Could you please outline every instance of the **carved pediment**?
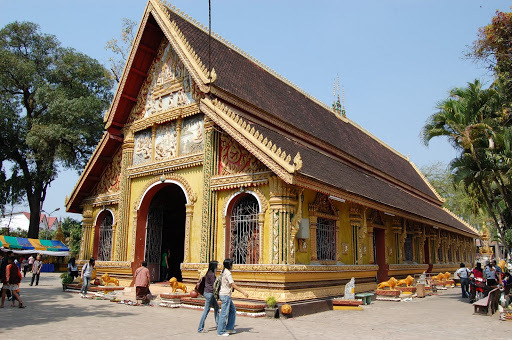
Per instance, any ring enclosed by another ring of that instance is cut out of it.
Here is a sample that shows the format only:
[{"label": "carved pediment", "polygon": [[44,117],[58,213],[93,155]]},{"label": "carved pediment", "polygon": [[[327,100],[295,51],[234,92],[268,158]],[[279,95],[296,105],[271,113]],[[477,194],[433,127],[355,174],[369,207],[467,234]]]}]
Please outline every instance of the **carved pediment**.
[{"label": "carved pediment", "polygon": [[128,119],[128,123],[132,123],[137,120],[145,118],[178,108],[187,106],[198,101],[204,95],[192,79],[187,69],[167,40],[164,38],[154,59],[147,77],[144,82],[138,95],[136,104],[133,108]]},{"label": "carved pediment", "polygon": [[335,216],[339,215],[338,214],[338,210],[326,194],[318,193],[317,192],[314,203],[309,204],[309,210],[313,212],[318,213]]},{"label": "carved pediment", "polygon": [[367,221],[372,224],[379,225],[384,225],[384,223],[380,212],[374,209],[373,208],[371,212],[368,216]]},{"label": "carved pediment", "polygon": [[94,191],[94,195],[106,194],[110,194],[115,193],[119,191],[120,180],[121,170],[122,152],[120,148],[114,156],[112,160],[105,168],[99,182],[96,186]]},{"label": "carved pediment", "polygon": [[220,148],[219,171],[219,175],[227,175],[241,173],[253,173],[267,171],[268,169],[254,156],[231,137],[225,134],[221,134],[220,139]]}]

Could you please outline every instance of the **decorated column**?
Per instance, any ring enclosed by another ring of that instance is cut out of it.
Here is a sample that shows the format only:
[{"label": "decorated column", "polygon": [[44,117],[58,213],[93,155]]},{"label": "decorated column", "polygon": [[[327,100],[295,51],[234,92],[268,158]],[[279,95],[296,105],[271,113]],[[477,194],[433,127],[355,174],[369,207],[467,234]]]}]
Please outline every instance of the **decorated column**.
[{"label": "decorated column", "polygon": [[290,249],[290,245],[295,243],[291,240],[292,232],[292,221],[293,215],[297,213],[297,193],[295,189],[275,176],[269,179],[270,193],[269,205],[272,218],[272,263],[277,264],[286,263],[290,262],[291,254],[295,255],[295,249]]},{"label": "decorated column", "polygon": [[[127,168],[132,164],[134,147],[134,136],[133,131],[129,130],[125,132],[125,139],[122,148],[122,157],[120,183],[120,193],[121,193],[118,213],[115,244],[115,250],[113,258],[116,261],[124,261],[128,260],[127,248],[129,219],[131,208],[129,205],[130,200],[131,184],[127,174]],[[134,256],[134,249],[132,249],[132,259]]]}]

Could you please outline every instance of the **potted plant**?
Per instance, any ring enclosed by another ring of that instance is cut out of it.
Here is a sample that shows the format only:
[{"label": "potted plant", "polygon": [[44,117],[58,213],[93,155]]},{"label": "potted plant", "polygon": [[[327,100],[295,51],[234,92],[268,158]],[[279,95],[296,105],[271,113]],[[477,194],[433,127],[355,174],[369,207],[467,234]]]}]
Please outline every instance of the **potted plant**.
[{"label": "potted plant", "polygon": [[275,297],[271,296],[268,296],[266,300],[266,306],[265,311],[267,318],[275,318],[277,313],[277,301]]},{"label": "potted plant", "polygon": [[71,284],[73,281],[73,277],[67,272],[60,274],[60,276],[61,280],[63,289],[64,292],[66,288],[67,283],[68,284]]}]

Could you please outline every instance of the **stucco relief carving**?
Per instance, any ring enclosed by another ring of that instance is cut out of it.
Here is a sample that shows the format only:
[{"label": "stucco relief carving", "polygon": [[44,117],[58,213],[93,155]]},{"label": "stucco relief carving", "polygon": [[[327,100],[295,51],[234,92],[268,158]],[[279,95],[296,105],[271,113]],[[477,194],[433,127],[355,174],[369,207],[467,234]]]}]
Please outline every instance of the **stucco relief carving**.
[{"label": "stucco relief carving", "polygon": [[147,118],[159,113],[192,104],[204,96],[199,88],[191,78],[186,68],[165,37],[159,48],[156,56],[151,66],[147,77],[142,86],[137,98],[137,104],[133,107],[127,123],[131,123],[142,118]]},{"label": "stucco relief carving", "polygon": [[107,165],[101,177],[100,181],[97,185],[96,189],[94,192],[95,195],[104,194],[109,194],[114,193],[119,191],[121,170],[122,152],[123,151],[119,150],[114,156],[110,164]]},{"label": "stucco relief carving", "polygon": [[133,158],[133,164],[135,165],[145,163],[150,161],[152,152],[152,139],[150,130],[145,130],[135,134],[135,144]]},{"label": "stucco relief carving", "polygon": [[162,160],[174,157],[178,154],[176,149],[177,145],[177,134],[175,121],[170,123],[165,125],[161,125],[157,127],[156,135],[155,140],[155,160]]},{"label": "stucco relief carving", "polygon": [[200,152],[203,150],[204,144],[204,115],[200,114],[194,116],[188,117],[183,120],[181,135],[180,148],[180,153],[182,155]]},{"label": "stucco relief carving", "polygon": [[231,137],[223,133],[220,137],[220,149],[219,172],[220,175],[227,175],[239,173],[252,173],[266,170],[266,167],[250,153]]}]

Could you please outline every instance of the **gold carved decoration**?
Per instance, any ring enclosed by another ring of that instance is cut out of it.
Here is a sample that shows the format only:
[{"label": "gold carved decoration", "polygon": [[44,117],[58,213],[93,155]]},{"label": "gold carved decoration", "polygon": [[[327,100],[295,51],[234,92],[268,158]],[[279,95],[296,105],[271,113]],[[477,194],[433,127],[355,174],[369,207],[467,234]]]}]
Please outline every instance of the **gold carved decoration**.
[{"label": "gold carved decoration", "polygon": [[[180,183],[186,192],[186,195],[190,201],[186,204],[192,204],[196,202],[197,198],[197,194],[195,193],[186,179],[180,175],[172,173],[163,175],[162,176],[164,180],[173,180]],[[134,204],[132,208],[136,211],[140,204],[147,190],[152,186],[161,182],[162,178],[160,176],[157,178],[149,179],[144,187],[141,191],[140,195]]]},{"label": "gold carved decoration", "polygon": [[105,168],[102,175],[99,183],[98,183],[94,192],[96,195],[103,194],[111,194],[119,191],[120,183],[121,168],[122,152],[120,148],[113,158],[111,162]]},{"label": "gold carved decoration", "polygon": [[238,188],[243,187],[247,187],[260,186],[268,183],[268,179],[272,174],[269,170],[264,172],[244,174],[246,173],[223,176],[217,175],[211,177],[211,190],[220,190]]},{"label": "gold carved decoration", "polygon": [[219,174],[222,175],[229,175],[239,173],[252,173],[261,172],[267,170],[265,166],[231,137],[225,134],[220,134],[220,151]]}]

